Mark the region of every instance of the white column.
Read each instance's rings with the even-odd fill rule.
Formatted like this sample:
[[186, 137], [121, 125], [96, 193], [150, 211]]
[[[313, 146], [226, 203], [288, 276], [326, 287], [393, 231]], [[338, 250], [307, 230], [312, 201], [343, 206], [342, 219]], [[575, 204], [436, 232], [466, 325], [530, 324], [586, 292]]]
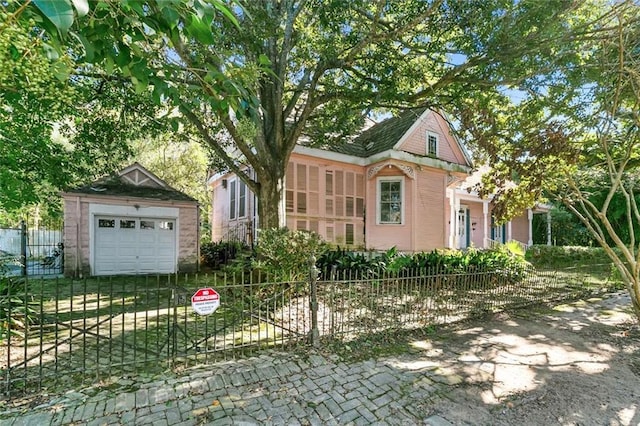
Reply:
[[551, 214], [549, 210], [547, 213], [547, 245], [550, 246], [552, 245], [552, 241], [551, 224]]
[[512, 240], [512, 221], [509, 221], [507, 225], [507, 235], [505, 241], [506, 242], [508, 242]]
[[483, 248], [488, 248], [489, 230], [489, 222], [488, 218], [489, 208], [489, 202], [487, 201], [483, 201]]
[[459, 249], [460, 247], [460, 242], [459, 227], [460, 225], [459, 220], [460, 200], [456, 197], [455, 201], [454, 216], [453, 214], [455, 225], [453, 229], [454, 237], [454, 248]]
[[449, 220], [449, 235], [448, 248], [455, 248], [455, 232], [456, 218], [457, 218], [455, 206], [456, 202], [455, 197], [455, 189], [447, 189], [449, 196], [450, 217]]
[[528, 240], [527, 245], [532, 247], [533, 243], [532, 235], [533, 229], [532, 225], [533, 219], [533, 213], [532, 209], [527, 209], [528, 215]]

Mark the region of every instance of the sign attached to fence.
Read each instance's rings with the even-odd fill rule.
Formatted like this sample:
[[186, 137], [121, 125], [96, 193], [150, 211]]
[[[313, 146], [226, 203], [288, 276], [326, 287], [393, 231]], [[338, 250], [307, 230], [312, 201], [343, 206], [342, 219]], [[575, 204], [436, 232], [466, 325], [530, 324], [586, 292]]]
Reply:
[[213, 313], [220, 305], [220, 296], [214, 289], [210, 288], [202, 288], [197, 290], [191, 298], [192, 309], [193, 308], [195, 312], [201, 315], [208, 315]]

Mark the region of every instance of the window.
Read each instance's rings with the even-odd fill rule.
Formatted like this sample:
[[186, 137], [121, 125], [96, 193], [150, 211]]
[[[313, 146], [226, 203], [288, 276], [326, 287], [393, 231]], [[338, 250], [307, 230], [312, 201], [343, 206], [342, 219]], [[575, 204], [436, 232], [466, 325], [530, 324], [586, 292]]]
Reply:
[[430, 132], [427, 132], [426, 151], [427, 155], [429, 156], [433, 156], [437, 157], [438, 155], [438, 135], [434, 133]]
[[122, 220], [121, 218], [120, 223], [120, 229], [135, 229], [136, 227], [136, 221], [134, 220]]
[[238, 191], [238, 217], [245, 217], [246, 215], [246, 198], [247, 188], [245, 183], [241, 181], [238, 181], [239, 186]]
[[247, 192], [247, 187], [245, 183], [237, 178], [229, 182], [229, 219], [234, 219], [244, 217], [246, 216]]
[[159, 229], [164, 230], [169, 230], [169, 231], [173, 230], [174, 226], [174, 223], [172, 222], [166, 221], [162, 221], [160, 222], [159, 223]]
[[378, 223], [385, 224], [401, 224], [403, 219], [402, 215], [403, 191], [402, 178], [380, 178], [378, 181]]
[[345, 240], [345, 244], [349, 245], [353, 245], [354, 243], [354, 233], [355, 235], [354, 229], [354, 225], [350, 223], [346, 224]]
[[115, 220], [113, 219], [99, 219], [98, 222], [98, 227], [101, 228], [115, 228]]
[[151, 230], [155, 228], [155, 222], [151, 220], [141, 220], [140, 223], [140, 229], [146, 230], [149, 229]]
[[237, 199], [236, 190], [236, 186], [237, 180], [232, 180], [234, 181], [229, 182], [229, 219], [235, 219], [236, 217], [236, 209]]

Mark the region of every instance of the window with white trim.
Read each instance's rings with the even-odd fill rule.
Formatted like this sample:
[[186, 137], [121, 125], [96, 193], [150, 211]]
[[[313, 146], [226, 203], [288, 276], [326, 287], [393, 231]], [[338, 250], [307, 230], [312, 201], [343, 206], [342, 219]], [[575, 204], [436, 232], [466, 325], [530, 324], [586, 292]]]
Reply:
[[246, 216], [247, 194], [247, 187], [245, 183], [237, 178], [229, 181], [228, 187], [229, 193], [229, 219], [241, 218]]
[[437, 157], [438, 155], [438, 151], [439, 139], [438, 134], [428, 131], [427, 130], [426, 139], [426, 153], [428, 156], [432, 156]]
[[378, 178], [378, 223], [383, 224], [402, 224], [403, 220], [403, 179], [400, 177]]
[[228, 185], [229, 189], [229, 219], [235, 219], [236, 217], [237, 198], [236, 187], [237, 181], [235, 180], [231, 180]]

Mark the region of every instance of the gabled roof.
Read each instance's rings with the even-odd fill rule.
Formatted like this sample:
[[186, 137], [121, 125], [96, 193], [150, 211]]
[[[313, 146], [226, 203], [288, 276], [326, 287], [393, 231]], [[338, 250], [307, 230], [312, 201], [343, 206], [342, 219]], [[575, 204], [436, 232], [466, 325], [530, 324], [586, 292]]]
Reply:
[[363, 132], [353, 141], [329, 147], [326, 149], [344, 154], [362, 157], [367, 157], [393, 148], [414, 124], [423, 114], [427, 108], [421, 108], [403, 111], [397, 116], [389, 118], [371, 127]]
[[115, 174], [103, 177], [89, 184], [68, 190], [67, 193], [72, 193], [88, 194], [100, 196], [123, 196], [143, 198], [150, 198], [164, 200], [187, 201], [197, 202], [198, 201], [182, 192], [171, 187], [165, 182], [136, 162]]

